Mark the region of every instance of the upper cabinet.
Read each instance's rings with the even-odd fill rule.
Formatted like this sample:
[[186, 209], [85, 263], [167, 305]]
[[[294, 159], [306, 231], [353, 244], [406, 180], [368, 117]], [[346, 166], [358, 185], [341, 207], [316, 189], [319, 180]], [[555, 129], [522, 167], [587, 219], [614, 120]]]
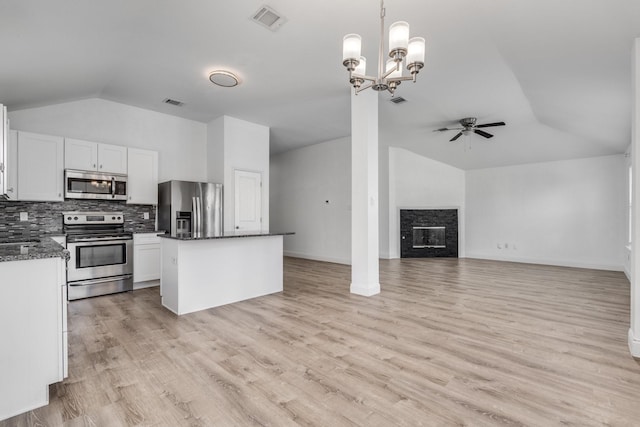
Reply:
[[127, 147], [104, 144], [98, 144], [98, 171], [121, 174], [127, 174], [128, 166]]
[[26, 132], [17, 132], [17, 163], [18, 199], [30, 201], [63, 201], [64, 151], [64, 139], [60, 137], [44, 135]]
[[122, 174], [127, 174], [127, 147], [66, 138], [65, 143], [64, 158], [65, 168], [89, 171], [95, 171]]
[[128, 196], [127, 203], [132, 204], [147, 204], [156, 205], [158, 200], [158, 153], [154, 151], [145, 150], [133, 148], [128, 148]]
[[17, 169], [18, 163], [17, 157], [18, 141], [18, 132], [14, 130], [10, 130], [7, 151], [6, 168], [7, 166], [7, 191], [6, 195], [8, 200], [17, 200], [18, 196], [18, 173]]

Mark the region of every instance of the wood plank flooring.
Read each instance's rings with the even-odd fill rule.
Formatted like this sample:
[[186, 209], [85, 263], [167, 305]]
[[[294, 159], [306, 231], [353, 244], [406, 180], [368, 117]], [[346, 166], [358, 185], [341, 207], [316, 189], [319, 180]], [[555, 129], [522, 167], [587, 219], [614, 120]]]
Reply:
[[290, 425], [321, 426], [512, 425], [551, 426], [640, 425], [640, 362], [630, 357], [626, 343], [629, 320], [629, 285], [623, 273], [466, 259], [410, 259], [381, 261], [381, 295], [367, 298], [349, 294], [350, 267], [286, 257], [284, 293], [177, 317], [161, 307], [158, 287], [73, 302], [69, 305], [70, 375], [64, 382], [51, 386], [51, 405], [2, 422], [1, 426], [125, 426], [140, 425], [175, 426], [285, 426]]

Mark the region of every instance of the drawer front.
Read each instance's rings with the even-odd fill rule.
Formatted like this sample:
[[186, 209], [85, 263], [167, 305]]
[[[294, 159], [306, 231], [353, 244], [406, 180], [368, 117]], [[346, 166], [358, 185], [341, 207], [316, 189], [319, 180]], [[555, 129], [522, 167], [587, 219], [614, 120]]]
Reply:
[[160, 242], [160, 237], [158, 237], [157, 233], [135, 233], [134, 236], [134, 245], [157, 244], [161, 243]]

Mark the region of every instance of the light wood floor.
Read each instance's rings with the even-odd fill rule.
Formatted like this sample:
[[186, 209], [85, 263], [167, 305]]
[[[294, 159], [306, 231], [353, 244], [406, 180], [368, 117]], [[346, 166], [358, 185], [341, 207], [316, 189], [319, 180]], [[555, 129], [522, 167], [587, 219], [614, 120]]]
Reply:
[[367, 298], [349, 294], [349, 266], [286, 258], [284, 293], [177, 317], [161, 307], [157, 288], [73, 302], [69, 305], [70, 351], [70, 378], [51, 387], [51, 405], [8, 420], [0, 425], [118, 426], [123, 425], [203, 426], [257, 425], [386, 426], [405, 425], [577, 425], [640, 425], [640, 363], [630, 356], [626, 343], [629, 320], [629, 284], [622, 273], [462, 259], [406, 259], [381, 262], [381, 295]]

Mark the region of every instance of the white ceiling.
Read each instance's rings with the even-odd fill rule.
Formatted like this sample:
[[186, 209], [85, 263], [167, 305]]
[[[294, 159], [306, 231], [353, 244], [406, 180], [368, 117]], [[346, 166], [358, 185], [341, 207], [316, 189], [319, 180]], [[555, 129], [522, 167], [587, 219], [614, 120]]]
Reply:
[[[335, 1], [266, 0], [267, 4], [286, 17], [287, 22], [274, 33], [249, 20], [265, 0], [224, 1], [218, 0], [14, 0], [0, 0], [0, 101], [13, 110], [85, 98], [98, 97], [204, 122], [225, 114], [271, 127], [272, 153], [350, 135], [350, 96], [347, 74], [341, 63], [341, 38], [352, 31], [361, 34], [371, 73], [377, 58], [379, 2], [368, 0]], [[387, 24], [400, 19], [409, 21], [412, 34], [427, 38], [427, 62], [416, 83], [404, 82], [396, 93], [409, 101], [395, 106], [386, 94], [380, 95], [381, 144], [403, 147], [429, 157], [465, 169], [622, 153], [630, 143], [631, 113], [631, 52], [634, 38], [640, 37], [640, 0], [386, 0]], [[486, 130], [496, 135], [491, 141], [475, 135], [448, 143], [454, 132], [438, 133], [432, 129], [451, 125], [466, 115], [478, 117], [480, 123], [503, 120], [508, 126]], [[215, 87], [207, 79], [209, 70], [226, 68], [240, 75], [243, 84], [233, 89]], [[165, 97], [184, 101], [184, 108], [162, 104]]]

